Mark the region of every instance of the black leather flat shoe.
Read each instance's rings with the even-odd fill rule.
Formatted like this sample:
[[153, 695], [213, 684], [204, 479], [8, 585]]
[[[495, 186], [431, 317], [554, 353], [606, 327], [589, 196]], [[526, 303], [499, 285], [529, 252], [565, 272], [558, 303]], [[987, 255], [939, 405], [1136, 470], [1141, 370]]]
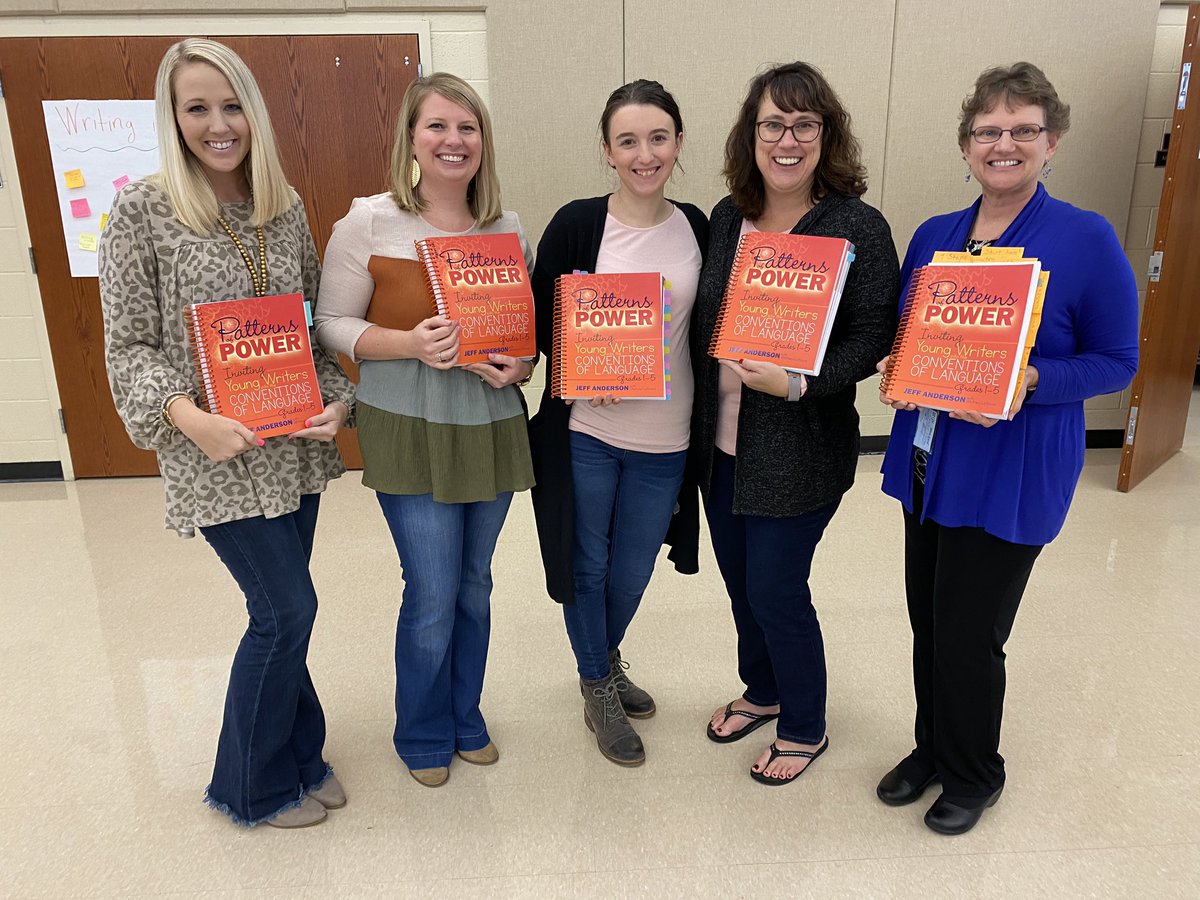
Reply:
[[889, 806], [901, 806], [909, 804], [919, 799], [926, 789], [939, 780], [936, 771], [915, 782], [909, 779], [913, 776], [905, 770], [912, 768], [905, 765], [907, 760], [894, 768], [882, 778], [877, 787], [876, 793], [880, 800]]
[[989, 797], [978, 801], [978, 805], [966, 807], [947, 800], [944, 794], [937, 799], [924, 816], [924, 822], [930, 829], [941, 834], [952, 835], [962, 834], [972, 829], [982, 816], [985, 810], [995, 805], [1003, 791], [1002, 787]]

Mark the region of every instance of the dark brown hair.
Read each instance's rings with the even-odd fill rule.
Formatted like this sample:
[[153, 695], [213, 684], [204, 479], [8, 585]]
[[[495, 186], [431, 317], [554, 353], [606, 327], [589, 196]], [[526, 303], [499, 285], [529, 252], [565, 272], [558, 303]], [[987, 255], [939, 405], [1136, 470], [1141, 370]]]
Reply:
[[655, 107], [668, 114], [674, 123], [676, 137], [684, 131], [679, 106], [673, 95], [662, 86], [660, 82], [644, 79], [639, 79], [619, 87], [610, 94], [601, 116], [599, 126], [603, 142], [608, 146], [610, 137], [609, 132], [612, 117], [619, 109], [629, 105], [647, 105]]
[[985, 70], [976, 80], [973, 92], [963, 100], [958, 130], [959, 147], [965, 148], [976, 116], [994, 109], [1002, 102], [1009, 108], [1026, 105], [1036, 105], [1044, 110], [1046, 130], [1057, 137], [1065, 133], [1070, 128], [1070, 107], [1061, 101], [1055, 89], [1042, 70], [1030, 62], [1019, 62], [1007, 67], [995, 67]]
[[860, 145], [851, 130], [850, 116], [820, 71], [807, 63], [795, 62], [770, 68], [753, 79], [726, 142], [723, 172], [734, 204], [744, 217], [754, 221], [763, 214], [765, 206], [765, 186], [756, 162], [756, 121], [760, 104], [766, 95], [784, 112], [808, 111], [821, 115], [820, 155], [812, 190], [814, 202], [831, 193], [860, 197], [866, 190], [866, 173], [860, 159]]

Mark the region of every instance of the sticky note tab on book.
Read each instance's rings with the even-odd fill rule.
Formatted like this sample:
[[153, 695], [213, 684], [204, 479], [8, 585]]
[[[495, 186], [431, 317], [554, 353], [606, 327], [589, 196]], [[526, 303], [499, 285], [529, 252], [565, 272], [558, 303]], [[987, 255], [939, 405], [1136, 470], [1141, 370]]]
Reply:
[[65, 171], [63, 175], [66, 187], [69, 189], [81, 188], [85, 186], [85, 180], [80, 168], [75, 170]]
[[89, 233], [82, 233], [79, 238], [79, 248], [85, 251], [96, 252], [98, 248], [98, 240], [97, 235]]
[[90, 204], [86, 198], [78, 198], [70, 201], [71, 214], [73, 218], [86, 218], [91, 215]]

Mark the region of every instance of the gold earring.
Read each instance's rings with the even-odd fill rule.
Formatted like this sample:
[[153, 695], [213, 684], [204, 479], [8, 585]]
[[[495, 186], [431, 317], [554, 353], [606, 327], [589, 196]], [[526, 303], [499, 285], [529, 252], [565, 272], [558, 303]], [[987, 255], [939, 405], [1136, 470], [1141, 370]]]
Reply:
[[413, 159], [410, 171], [410, 185], [413, 189], [417, 186], [421, 178], [421, 170], [419, 164], [416, 159]]

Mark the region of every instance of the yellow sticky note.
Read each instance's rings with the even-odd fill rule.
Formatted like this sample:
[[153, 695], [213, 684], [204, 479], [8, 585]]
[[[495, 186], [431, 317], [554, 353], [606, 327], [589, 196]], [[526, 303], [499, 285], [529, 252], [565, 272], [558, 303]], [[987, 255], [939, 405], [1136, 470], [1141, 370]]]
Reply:
[[83, 174], [80, 169], [64, 171], [63, 175], [67, 189], [81, 188], [85, 186], [85, 182]]
[[79, 239], [79, 246], [81, 250], [95, 252], [98, 250], [98, 240], [97, 235], [89, 233], [82, 233]]
[[107, 213], [101, 215], [99, 222], [99, 228], [102, 232], [106, 226], [109, 216]]

